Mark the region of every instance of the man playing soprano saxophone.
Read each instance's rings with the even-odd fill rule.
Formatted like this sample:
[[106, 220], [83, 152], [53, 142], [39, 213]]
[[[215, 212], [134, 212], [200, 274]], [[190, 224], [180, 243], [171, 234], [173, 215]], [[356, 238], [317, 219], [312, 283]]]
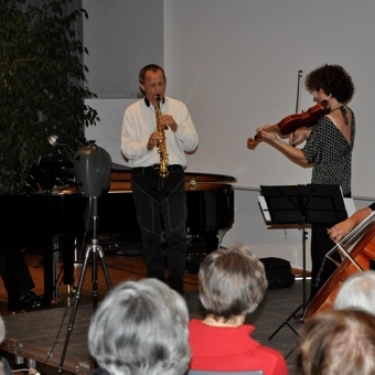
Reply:
[[[152, 277], [167, 282], [169, 286], [179, 292], [183, 294], [183, 279], [186, 257], [186, 233], [185, 229], [187, 214], [186, 199], [184, 185], [184, 170], [186, 166], [186, 152], [192, 152], [198, 147], [198, 136], [188, 110], [184, 103], [165, 96], [166, 80], [164, 71], [159, 65], [151, 64], [141, 69], [139, 73], [140, 90], [145, 97], [129, 106], [125, 111], [123, 118], [121, 141], [121, 150], [132, 170], [131, 180], [133, 195], [138, 222], [141, 230], [143, 255], [147, 268], [147, 277]], [[165, 145], [168, 156], [168, 177], [163, 177], [160, 173], [160, 155], [158, 147], [161, 135], [157, 128], [155, 112], [158, 107], [158, 95], [161, 101], [160, 108], [162, 113], [159, 118], [164, 128]], [[164, 273], [164, 255], [161, 245], [162, 231], [164, 233], [167, 244], [168, 274], [166, 280]]]

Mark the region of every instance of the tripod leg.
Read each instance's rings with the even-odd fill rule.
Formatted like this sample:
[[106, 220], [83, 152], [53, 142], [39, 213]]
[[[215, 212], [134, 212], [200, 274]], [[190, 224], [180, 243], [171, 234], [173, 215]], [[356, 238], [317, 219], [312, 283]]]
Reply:
[[93, 298], [93, 302], [94, 310], [96, 309], [98, 300], [98, 288], [97, 265], [97, 256], [99, 255], [106, 280], [108, 288], [110, 291], [112, 288], [112, 284], [110, 280], [108, 269], [107, 269], [105, 261], [104, 254], [101, 247], [97, 245], [97, 239], [93, 239], [92, 241], [93, 243], [92, 248], [93, 252], [92, 271]]
[[92, 250], [93, 248], [92, 268], [92, 291], [93, 305], [94, 311], [96, 310], [98, 299], [98, 286], [97, 267], [97, 249], [96, 245], [93, 245]]
[[98, 251], [98, 255], [99, 254], [102, 266], [105, 276], [108, 288], [110, 290], [112, 289], [112, 285], [107, 267], [105, 261], [104, 253], [101, 247], [99, 246], [97, 247]]
[[74, 304], [71, 313], [70, 318], [67, 329], [67, 333], [64, 344], [59, 365], [58, 372], [61, 375], [63, 371], [63, 367], [70, 338], [72, 333], [76, 314], [81, 296], [81, 293], [88, 262], [88, 259], [92, 249], [88, 249], [86, 254], [79, 281], [76, 293]]
[[76, 314], [81, 296], [82, 289], [85, 275], [90, 254], [94, 255], [93, 256], [92, 261], [92, 277], [93, 289], [94, 309], [96, 306], [98, 294], [97, 281], [97, 253], [100, 256], [108, 287], [112, 289], [112, 285], [110, 280], [109, 275], [105, 262], [104, 258], [104, 254], [100, 246], [98, 246], [98, 241], [96, 237], [97, 205], [97, 199], [93, 197], [90, 197], [90, 201], [93, 201], [93, 238], [90, 245], [87, 249], [84, 262], [79, 281], [77, 289], [74, 303], [70, 318], [68, 325], [67, 334], [65, 340], [60, 362], [58, 372], [61, 375], [63, 371], [63, 367], [68, 346], [71, 334], [73, 330], [74, 323]]

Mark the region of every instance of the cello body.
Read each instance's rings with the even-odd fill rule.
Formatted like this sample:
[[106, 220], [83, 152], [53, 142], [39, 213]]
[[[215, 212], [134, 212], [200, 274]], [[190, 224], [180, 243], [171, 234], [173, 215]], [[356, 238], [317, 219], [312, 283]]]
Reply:
[[303, 315], [303, 320], [308, 320], [315, 314], [322, 311], [331, 309], [336, 296], [343, 282], [354, 273], [370, 269], [370, 261], [375, 259], [375, 224], [373, 221], [367, 232], [358, 242], [349, 254], [351, 258], [345, 257], [344, 259], [338, 268], [314, 296], [307, 305]]

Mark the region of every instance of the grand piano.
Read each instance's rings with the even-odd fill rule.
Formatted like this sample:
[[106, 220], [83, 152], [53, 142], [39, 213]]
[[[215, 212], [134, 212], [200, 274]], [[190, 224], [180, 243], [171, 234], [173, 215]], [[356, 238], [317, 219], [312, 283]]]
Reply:
[[[24, 194], [10, 196], [0, 195], [0, 204], [3, 221], [2, 226], [1, 246], [38, 247], [44, 251], [44, 265], [45, 293], [48, 299], [52, 291], [51, 280], [57, 276], [51, 271], [53, 259], [52, 253], [58, 246], [62, 247], [62, 258], [64, 262], [64, 284], [70, 284], [71, 276], [68, 271], [76, 255], [73, 239], [87, 232], [90, 228], [87, 212], [88, 198], [79, 193], [74, 186], [55, 186], [47, 190], [37, 186]], [[185, 187], [187, 194], [188, 215], [187, 222], [187, 232], [190, 238], [199, 238], [204, 240], [206, 253], [218, 248], [226, 231], [231, 228], [234, 222], [234, 190], [232, 184], [236, 182], [235, 178], [227, 175], [187, 172], [185, 176]], [[97, 229], [98, 238], [114, 235], [120, 236], [124, 239], [141, 235], [136, 218], [130, 183], [131, 170], [115, 164], [112, 169], [109, 191], [101, 195], [97, 201], [98, 212]]]

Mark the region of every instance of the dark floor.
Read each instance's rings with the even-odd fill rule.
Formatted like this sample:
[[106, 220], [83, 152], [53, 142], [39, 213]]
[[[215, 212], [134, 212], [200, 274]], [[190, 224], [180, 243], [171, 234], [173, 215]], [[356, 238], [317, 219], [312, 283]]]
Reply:
[[[263, 344], [279, 350], [286, 358], [290, 371], [290, 375], [294, 375], [294, 350], [298, 340], [297, 332], [300, 328], [302, 323], [298, 320], [291, 318], [288, 323], [281, 326], [301, 304], [303, 300], [303, 284], [302, 280], [297, 280], [290, 288], [268, 290], [264, 300], [255, 313], [247, 317], [247, 322], [255, 325], [255, 332], [253, 336]], [[138, 279], [144, 277], [142, 261], [137, 255], [130, 256], [106, 251], [106, 262], [111, 280], [114, 285], [125, 279]], [[196, 276], [188, 273], [185, 278], [186, 299], [192, 317], [203, 317], [203, 310], [198, 299]], [[31, 313], [33, 322], [43, 323], [54, 318], [58, 319], [58, 310], [65, 310], [57, 308], [66, 306], [68, 301], [72, 305], [72, 300], [62, 291], [60, 303], [48, 310], [43, 309]], [[38, 261], [34, 255], [27, 258], [34, 280], [38, 287], [42, 267], [38, 266]], [[8, 336], [15, 336], [18, 324], [16, 320], [20, 317], [5, 314], [4, 319], [8, 327]], [[87, 303], [92, 298], [89, 275], [85, 275], [85, 286], [82, 292], [82, 303]], [[103, 274], [98, 270], [100, 295], [104, 295], [107, 289]], [[38, 346], [37, 339], [32, 343], [32, 335], [38, 336], [35, 324], [34, 329], [28, 336], [28, 344]], [[81, 326], [81, 314], [77, 314], [75, 325], [80, 326], [85, 340], [86, 328]], [[48, 375], [58, 372], [58, 365], [47, 370], [44, 367], [43, 372]], [[71, 339], [68, 344], [73, 347], [76, 343]], [[305, 290], [310, 288], [307, 281]], [[26, 316], [20, 319], [27, 322]], [[273, 340], [268, 340], [273, 333]], [[63, 330], [60, 343], [64, 336]], [[88, 320], [86, 315], [84, 324]], [[63, 291], [67, 286], [62, 286]], [[0, 305], [4, 306], [4, 300]]]

